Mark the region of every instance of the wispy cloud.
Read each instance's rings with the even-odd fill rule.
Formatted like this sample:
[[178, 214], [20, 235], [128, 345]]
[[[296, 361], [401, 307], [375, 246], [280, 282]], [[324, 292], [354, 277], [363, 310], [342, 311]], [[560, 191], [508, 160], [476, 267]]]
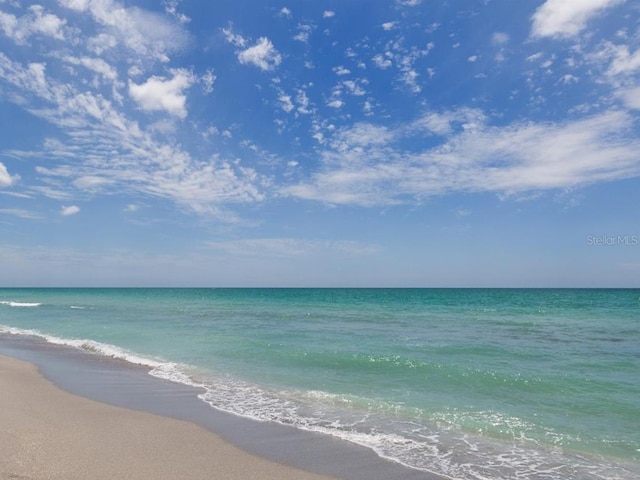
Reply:
[[[163, 15], [136, 8], [128, 8], [113, 0], [97, 2], [61, 0], [62, 12], [67, 14], [65, 19], [50, 15], [40, 7], [29, 9], [23, 19], [5, 13], [0, 20], [0, 32], [10, 33], [13, 42], [25, 42], [35, 35], [47, 35], [57, 41], [46, 43], [25, 63], [9, 57], [9, 53], [0, 52], [0, 78], [5, 92], [31, 114], [59, 129], [60, 133], [45, 138], [41, 146], [28, 151], [13, 150], [4, 154], [34, 160], [35, 179], [22, 187], [23, 192], [69, 202], [73, 199], [115, 193], [166, 198], [189, 210], [235, 222], [236, 216], [228, 211], [228, 204], [260, 201], [265, 197], [262, 188], [264, 180], [254, 169], [242, 165], [238, 159], [227, 160], [213, 152], [196, 156], [171, 139], [171, 117], [183, 119], [188, 115], [187, 91], [199, 80], [203, 85], [203, 94], [210, 94], [215, 77], [210, 68], [200, 77], [190, 69], [164, 67], [170, 55], [181, 50], [189, 38], [182, 25]], [[245, 54], [247, 61], [266, 62], [268, 68], [279, 61], [267, 43], [266, 49]], [[0, 188], [14, 187], [19, 177], [0, 163]], [[152, 123], [148, 121], [135, 110], [156, 113]], [[170, 1], [166, 6], [173, 10], [178, 4]], [[129, 74], [143, 79], [123, 80]]]
[[[640, 140], [632, 134], [633, 118], [625, 112], [613, 110], [580, 120], [557, 123], [515, 123], [504, 126], [490, 126], [481, 111], [463, 110], [436, 114], [430, 113], [403, 127], [392, 130], [371, 124], [360, 124], [338, 131], [328, 142], [329, 148], [321, 152], [322, 167], [306, 181], [283, 188], [284, 193], [295, 197], [332, 203], [370, 206], [420, 202], [424, 198], [464, 192], [489, 192], [504, 195], [514, 195], [543, 190], [559, 189], [618, 179], [640, 176], [640, 160], [636, 153], [640, 147]], [[435, 146], [424, 149], [415, 148], [428, 139]]]
[[554, 0], [548, 0], [537, 9], [532, 18], [532, 28], [531, 33], [533, 37], [552, 37], [565, 38], [572, 37], [580, 33], [587, 26], [587, 22], [604, 10], [624, 2], [624, 0], [600, 0], [578, 1]]
[[[135, 7], [128, 8], [114, 0], [89, 1], [79, 0], [58, 0], [61, 5], [73, 11], [90, 16], [99, 27], [98, 33], [91, 39], [94, 45], [99, 44], [102, 51], [110, 50], [115, 46], [120, 45], [138, 55], [139, 60], [145, 61], [149, 59], [165, 62], [169, 61], [170, 55], [186, 47], [189, 37], [180, 22], [172, 22], [166, 17], [160, 14]], [[80, 37], [75, 39], [84, 43], [85, 39]]]
[[24, 219], [33, 220], [37, 220], [42, 219], [40, 215], [31, 211], [23, 209], [8, 209], [4, 208], [0, 210], [0, 214], [9, 215], [17, 217]]
[[59, 40], [63, 40], [65, 36], [64, 29], [66, 22], [53, 14], [45, 12], [44, 8], [39, 5], [30, 6], [26, 15], [20, 17], [0, 11], [0, 30], [18, 44], [26, 44], [31, 36], [36, 35], [41, 35]]
[[636, 88], [622, 89], [618, 93], [622, 98], [627, 108], [635, 110], [640, 110], [640, 87], [634, 87]]

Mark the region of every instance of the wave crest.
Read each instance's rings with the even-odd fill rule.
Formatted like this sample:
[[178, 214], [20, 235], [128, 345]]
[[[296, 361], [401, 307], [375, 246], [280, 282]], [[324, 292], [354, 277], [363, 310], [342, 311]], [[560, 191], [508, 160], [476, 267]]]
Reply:
[[42, 305], [42, 303], [31, 303], [25, 302], [5, 301], [0, 301], [0, 305], [6, 305], [12, 307], [38, 307]]

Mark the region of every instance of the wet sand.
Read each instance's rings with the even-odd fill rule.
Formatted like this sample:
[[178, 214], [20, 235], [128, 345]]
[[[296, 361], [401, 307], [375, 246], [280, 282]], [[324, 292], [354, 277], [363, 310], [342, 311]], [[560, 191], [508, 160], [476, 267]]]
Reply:
[[147, 368], [18, 335], [0, 335], [0, 479], [170, 479], [262, 479], [421, 480], [439, 480], [443, 477], [407, 468], [379, 457], [373, 451], [330, 436], [309, 432], [272, 422], [256, 422], [214, 409], [199, 399], [200, 389], [149, 376]]
[[0, 478], [5, 479], [179, 479], [284, 479], [319, 480], [332, 478], [306, 472], [249, 454], [223, 440], [213, 433], [192, 423], [143, 412], [116, 407], [80, 397], [63, 391], [44, 378], [32, 364], [0, 356]]

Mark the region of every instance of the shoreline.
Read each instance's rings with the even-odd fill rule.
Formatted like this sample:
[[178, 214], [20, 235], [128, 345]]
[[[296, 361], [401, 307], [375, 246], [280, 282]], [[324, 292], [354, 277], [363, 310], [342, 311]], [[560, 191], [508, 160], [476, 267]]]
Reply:
[[3, 453], [0, 462], [0, 478], [49, 479], [106, 479], [119, 478], [171, 480], [176, 478], [191, 479], [203, 479], [215, 474], [216, 478], [239, 479], [254, 478], [275, 479], [330, 480], [334, 477], [317, 475], [286, 466], [246, 453], [199, 426], [191, 423], [138, 411], [129, 410], [86, 399], [63, 391], [44, 378], [34, 365], [11, 357], [0, 356], [0, 383], [3, 387], [0, 396], [0, 449]]
[[[0, 400], [0, 450], [17, 455], [12, 463], [0, 458], [0, 478], [168, 478], [210, 478], [213, 472], [217, 478], [270, 478], [312, 480], [340, 479], [345, 480], [440, 480], [445, 478], [408, 468], [380, 457], [370, 450], [330, 436], [301, 430], [272, 422], [258, 422], [214, 409], [197, 398], [200, 389], [156, 378], [148, 374], [149, 369], [64, 346], [54, 345], [28, 337], [0, 334], [0, 382], [8, 384], [0, 389], [5, 392]], [[37, 454], [45, 464], [29, 460], [24, 451], [15, 453], [15, 439], [28, 439], [27, 431], [39, 431], [43, 443]], [[117, 451], [125, 444], [129, 471], [125, 474], [109, 472], [111, 451]], [[81, 464], [77, 449], [71, 448], [79, 437], [86, 439], [80, 445], [93, 463]], [[31, 473], [11, 472], [10, 468], [32, 468]], [[141, 430], [128, 435], [129, 425], [140, 425]], [[88, 474], [86, 469], [97, 464], [102, 471]], [[28, 406], [36, 415], [18, 414]], [[128, 428], [125, 439], [115, 425]], [[59, 468], [67, 468], [63, 476], [55, 476]], [[7, 424], [13, 425], [14, 434], [7, 434]], [[150, 439], [148, 432], [159, 432]], [[33, 418], [39, 419], [41, 424], [33, 424]], [[172, 453], [158, 455], [158, 450]], [[27, 399], [21, 406], [20, 398]], [[88, 411], [92, 414], [75, 414]]]

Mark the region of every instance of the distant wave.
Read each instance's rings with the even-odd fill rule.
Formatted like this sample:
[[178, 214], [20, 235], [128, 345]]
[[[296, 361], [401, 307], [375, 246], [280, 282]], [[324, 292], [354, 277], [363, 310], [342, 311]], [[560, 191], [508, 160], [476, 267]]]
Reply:
[[59, 345], [70, 346], [92, 353], [115, 359], [124, 360], [133, 364], [149, 367], [153, 369], [163, 366], [166, 368], [166, 363], [131, 353], [119, 347], [112, 345], [86, 339], [77, 339], [63, 338], [43, 333], [37, 330], [16, 328], [4, 325], [0, 325], [0, 333], [6, 333], [14, 335], [33, 336], [44, 340], [49, 343]]
[[5, 301], [0, 301], [0, 305], [6, 305], [12, 307], [37, 307], [42, 305], [42, 303], [27, 303], [23, 302]]
[[59, 337], [43, 333], [37, 330], [16, 328], [4, 325], [0, 325], [0, 334], [5, 333], [15, 335], [19, 335], [36, 337], [44, 340], [49, 343], [59, 345], [68, 346], [80, 349], [86, 352], [124, 361], [133, 364], [151, 368], [149, 374], [160, 378], [196, 387], [204, 387], [201, 383], [195, 381], [183, 372], [183, 368], [186, 367], [173, 362], [164, 362], [160, 360], [142, 356], [130, 352], [117, 346], [113, 345], [86, 339], [75, 339]]

